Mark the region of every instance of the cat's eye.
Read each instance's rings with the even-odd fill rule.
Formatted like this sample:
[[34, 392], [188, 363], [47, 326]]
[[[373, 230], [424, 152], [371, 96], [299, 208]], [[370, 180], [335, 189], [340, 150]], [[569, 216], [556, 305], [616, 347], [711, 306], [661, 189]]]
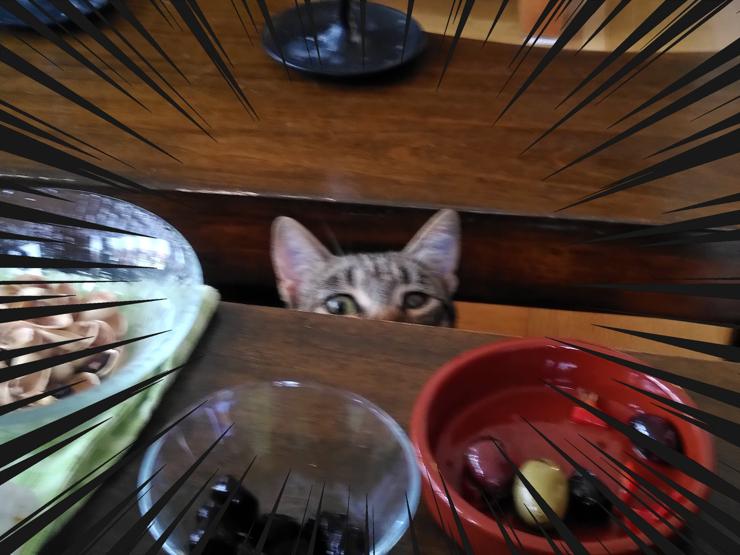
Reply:
[[348, 316], [359, 314], [359, 308], [354, 298], [349, 295], [336, 295], [327, 299], [324, 304], [326, 309], [330, 314], [337, 315], [343, 315]]
[[420, 308], [428, 302], [430, 298], [427, 294], [419, 292], [411, 292], [404, 295], [403, 308], [406, 309], [411, 309], [411, 310]]

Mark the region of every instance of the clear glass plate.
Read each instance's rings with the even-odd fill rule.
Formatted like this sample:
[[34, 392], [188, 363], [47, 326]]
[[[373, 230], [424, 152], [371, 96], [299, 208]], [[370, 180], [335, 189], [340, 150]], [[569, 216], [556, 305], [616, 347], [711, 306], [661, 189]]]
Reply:
[[[381, 555], [388, 553], [404, 534], [409, 524], [406, 496], [413, 516], [417, 508], [420, 494], [420, 479], [412, 446], [403, 430], [389, 415], [364, 398], [348, 392], [317, 384], [281, 381], [245, 383], [241, 387], [215, 392], [205, 404], [148, 449], [140, 468], [138, 482], [142, 484], [163, 466], [138, 504], [143, 515], [156, 501], [232, 423], [233, 428], [157, 517], [148, 530], [157, 539], [216, 468], [223, 474], [240, 477], [253, 458], [257, 457], [244, 482], [244, 487], [258, 497], [261, 513], [269, 513], [288, 472], [290, 476], [277, 512], [294, 517], [300, 523], [308, 502], [308, 517], [315, 516], [321, 488], [325, 487], [322, 510], [346, 515], [349, 504], [350, 522], [364, 530], [366, 495], [371, 519], [374, 513], [375, 552]], [[165, 543], [164, 550], [170, 555], [188, 554], [188, 535], [196, 529], [195, 514], [197, 508], [208, 500], [208, 487]]]
[[[13, 436], [51, 421], [138, 382], [153, 369], [158, 367], [182, 341], [197, 318], [203, 281], [201, 266], [193, 249], [177, 230], [159, 217], [135, 205], [101, 194], [79, 191], [43, 189], [64, 199], [60, 200], [13, 191], [1, 191], [0, 202], [17, 205], [21, 209], [31, 209], [121, 229], [134, 234], [87, 229], [70, 225], [30, 222], [23, 219], [29, 215], [18, 212], [18, 219], [9, 217], [16, 211], [4, 211], [0, 217], [0, 231], [27, 236], [39, 240], [0, 239], [0, 254], [81, 261], [97, 264], [112, 263], [130, 265], [137, 268], [89, 268], [39, 271], [48, 279], [107, 280], [111, 283], [73, 285], [79, 291], [101, 290], [115, 292], [121, 300], [164, 299], [160, 301], [120, 307], [130, 324], [124, 339], [164, 331], [168, 333], [127, 345], [122, 366], [99, 386], [59, 400], [51, 405], [14, 411], [4, 416], [1, 437]], [[0, 272], [0, 279], [7, 280], [24, 273], [40, 273], [36, 268], [2, 268]], [[43, 241], [50, 238], [57, 242]]]

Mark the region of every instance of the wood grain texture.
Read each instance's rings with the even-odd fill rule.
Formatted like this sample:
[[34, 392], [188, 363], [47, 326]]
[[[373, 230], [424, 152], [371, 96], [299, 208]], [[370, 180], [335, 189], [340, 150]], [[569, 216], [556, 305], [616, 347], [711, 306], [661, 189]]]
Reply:
[[[480, 210], [462, 212], [462, 250], [457, 299], [463, 301], [603, 312], [617, 312], [736, 325], [740, 311], [740, 301], [586, 288], [588, 284], [608, 283], [652, 283], [675, 279], [740, 275], [740, 258], [736, 257], [737, 247], [729, 243], [648, 248], [628, 242], [588, 243], [593, 239], [635, 229], [635, 225], [589, 220], [512, 215]], [[419, 208], [353, 204], [325, 201], [199, 193], [171, 194], [116, 194], [156, 213], [180, 230], [198, 253], [207, 282], [221, 290], [226, 299], [249, 303], [279, 305], [269, 253], [271, 223], [280, 215], [296, 217], [334, 251], [368, 252], [400, 249], [434, 212]]]
[[[721, 17], [715, 18], [673, 48], [677, 52], [703, 52], [714, 51], [736, 38], [736, 28], [739, 20], [737, 14], [740, 3], [736, 0], [727, 6]], [[521, 45], [548, 0], [512, 0], [504, 12], [492, 36], [498, 42]], [[586, 47], [587, 50], [611, 51], [660, 4], [660, 0], [643, 0], [632, 3]], [[414, 16], [427, 31], [442, 35], [446, 24], [451, 0], [419, 0], [415, 3]], [[482, 0], [475, 3], [463, 33], [463, 37], [478, 40], [485, 39], [502, 0]], [[594, 16], [566, 48], [576, 49], [585, 41], [620, 0], [606, 0]], [[558, 17], [542, 36], [552, 44], [563, 24], [572, 14], [574, 9], [580, 6], [580, 2], [573, 2], [563, 10], [563, 15]], [[404, 11], [407, 0], [384, 0], [384, 3]], [[629, 51], [638, 51], [651, 39], [652, 35], [636, 43]], [[452, 21], [446, 34], [454, 34], [457, 21]]]
[[[299, 313], [291, 311], [222, 303], [210, 328], [194, 357], [203, 356], [183, 370], [142, 434], [142, 438], [149, 437], [209, 392], [233, 386], [249, 379], [315, 381], [354, 391], [382, 407], [404, 427], [408, 424], [414, 399], [423, 385], [441, 364], [463, 351], [500, 339], [491, 335], [402, 324], [364, 321]], [[137, 463], [128, 466], [107, 483], [45, 549], [43, 555], [61, 553], [91, 522], [111, 508], [136, 486]], [[649, 364], [735, 390], [740, 389], [740, 369], [735, 364], [646, 355], [639, 356]], [[433, 555], [446, 553], [444, 538], [422, 506], [415, 521], [423, 553]], [[139, 516], [134, 508], [121, 519], [96, 549], [96, 553], [105, 553], [114, 545], [118, 537]], [[730, 419], [734, 413], [727, 406], [695, 396], [700, 407]], [[720, 443], [719, 459], [735, 467], [740, 463], [736, 449]], [[413, 553], [406, 538], [393, 552], [404, 555]], [[721, 465], [717, 472], [731, 480], [733, 471]]]
[[[603, 103], [591, 106], [527, 154], [519, 153], [564, 113], [554, 106], [602, 60], [605, 54], [563, 52], [495, 127], [491, 123], [546, 50], [535, 48], [503, 94], [497, 94], [510, 73], [508, 66], [517, 46], [462, 40], [440, 90], [435, 90], [450, 41], [432, 34], [425, 57], [412, 69], [385, 78], [352, 83], [317, 80], [293, 74], [289, 82], [284, 71], [263, 52], [255, 35], [251, 45], [227, 0], [200, 3], [230, 57], [236, 77], [259, 114], [259, 122], [250, 118], [192, 35], [169, 27], [147, 0], [131, 0], [129, 6], [191, 80], [189, 86], [122, 19], [108, 12], [112, 22], [210, 123], [216, 142], [207, 137], [85, 35], [76, 35], [131, 82], [127, 89], [151, 109], [149, 113], [49, 43], [30, 33], [22, 37], [59, 65], [58, 69], [5, 31], [0, 31], [3, 44], [182, 160], [177, 162], [140, 143], [4, 65], [0, 65], [0, 97], [134, 165], [134, 170], [102, 157], [99, 163], [150, 187], [216, 191], [246, 194], [411, 205], [437, 204], [508, 213], [546, 215], [647, 164], [643, 157], [732, 113], [733, 103], [695, 122], [691, 119], [738, 94], [738, 86], [728, 87], [618, 145], [546, 182], [543, 177], [625, 128], [626, 123], [607, 131], [610, 124], [706, 58], [708, 54], [667, 54]], [[666, 210], [736, 192], [736, 161], [726, 159], [573, 209], [568, 216], [616, 221], [656, 222], [684, 218], [685, 214], [663, 215]], [[0, 172], [7, 175], [60, 176], [61, 172], [2, 154]], [[269, 3], [274, 13], [293, 2], [282, 0]], [[116, 42], [121, 42], [104, 26], [100, 28]]]
[[731, 328], [698, 324], [673, 320], [609, 314], [474, 303], [458, 302], [456, 306], [458, 317], [457, 329], [520, 337], [542, 336], [578, 339], [596, 344], [608, 345], [614, 349], [705, 360], [718, 360], [717, 357], [619, 333], [598, 326], [618, 327], [720, 344], [730, 344], [734, 341]]

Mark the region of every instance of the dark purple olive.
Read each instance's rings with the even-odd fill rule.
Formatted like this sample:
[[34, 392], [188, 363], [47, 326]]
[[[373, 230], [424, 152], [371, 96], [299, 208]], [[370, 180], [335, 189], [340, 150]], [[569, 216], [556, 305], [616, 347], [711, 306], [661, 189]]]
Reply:
[[[509, 463], [491, 438], [481, 438], [470, 445], [467, 449], [465, 455], [465, 467], [467, 475], [489, 496], [494, 499], [503, 499], [510, 495], [515, 473], [515, 467]], [[503, 445], [499, 442], [499, 446], [503, 449]]]
[[608, 516], [611, 509], [611, 503], [596, 485], [597, 479], [592, 473], [585, 471], [586, 475], [577, 470], [569, 479], [570, 500], [568, 506], [569, 516], [573, 516], [578, 522], [599, 522], [605, 520]]
[[[681, 442], [677, 431], [674, 425], [663, 417], [652, 414], [639, 414], [630, 419], [629, 424], [633, 429], [673, 450], [681, 451]], [[645, 458], [654, 462], [662, 462], [662, 459], [650, 450], [639, 446], [635, 445], [635, 449]]]

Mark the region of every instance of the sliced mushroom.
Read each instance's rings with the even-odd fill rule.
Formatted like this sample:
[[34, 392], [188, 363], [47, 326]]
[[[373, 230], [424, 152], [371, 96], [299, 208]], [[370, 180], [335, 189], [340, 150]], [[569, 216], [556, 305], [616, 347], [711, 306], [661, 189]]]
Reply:
[[55, 383], [63, 383], [69, 378], [75, 375], [76, 371], [74, 364], [70, 363], [66, 363], [51, 368], [51, 380]]
[[95, 373], [98, 377], [102, 378], [106, 377], [116, 369], [121, 360], [121, 351], [118, 349], [110, 349], [93, 356], [86, 360], [85, 365], [78, 371]]
[[88, 372], [83, 372], [74, 375], [67, 380], [67, 384], [72, 388], [73, 393], [79, 393], [101, 384], [100, 379], [96, 374]]
[[[53, 315], [28, 320], [0, 324], [0, 350], [10, 350], [57, 343], [68, 343], [0, 361], [0, 368], [19, 365], [67, 353], [78, 352], [88, 348], [106, 345], [120, 339], [126, 332], [127, 320], [116, 307], [95, 309], [78, 313]], [[115, 371], [123, 360], [123, 348], [117, 348], [74, 360], [18, 378], [0, 382], [0, 406], [51, 390], [56, 392], [28, 406], [38, 406], [52, 404], [59, 398], [95, 387], [101, 383], [101, 379]], [[39, 283], [0, 286], [0, 295], [17, 296], [66, 295], [62, 297], [18, 303], [12, 303], [12, 307], [58, 306], [73, 303], [103, 303], [113, 301], [118, 297], [112, 293], [99, 291], [77, 296], [71, 284]], [[35, 274], [16, 276], [17, 281], [43, 281], [43, 277]]]
[[41, 371], [37, 372], [9, 381], [9, 385], [11, 392], [16, 399], [26, 398], [44, 392], [48, 386], [51, 375], [51, 369], [46, 369]]

